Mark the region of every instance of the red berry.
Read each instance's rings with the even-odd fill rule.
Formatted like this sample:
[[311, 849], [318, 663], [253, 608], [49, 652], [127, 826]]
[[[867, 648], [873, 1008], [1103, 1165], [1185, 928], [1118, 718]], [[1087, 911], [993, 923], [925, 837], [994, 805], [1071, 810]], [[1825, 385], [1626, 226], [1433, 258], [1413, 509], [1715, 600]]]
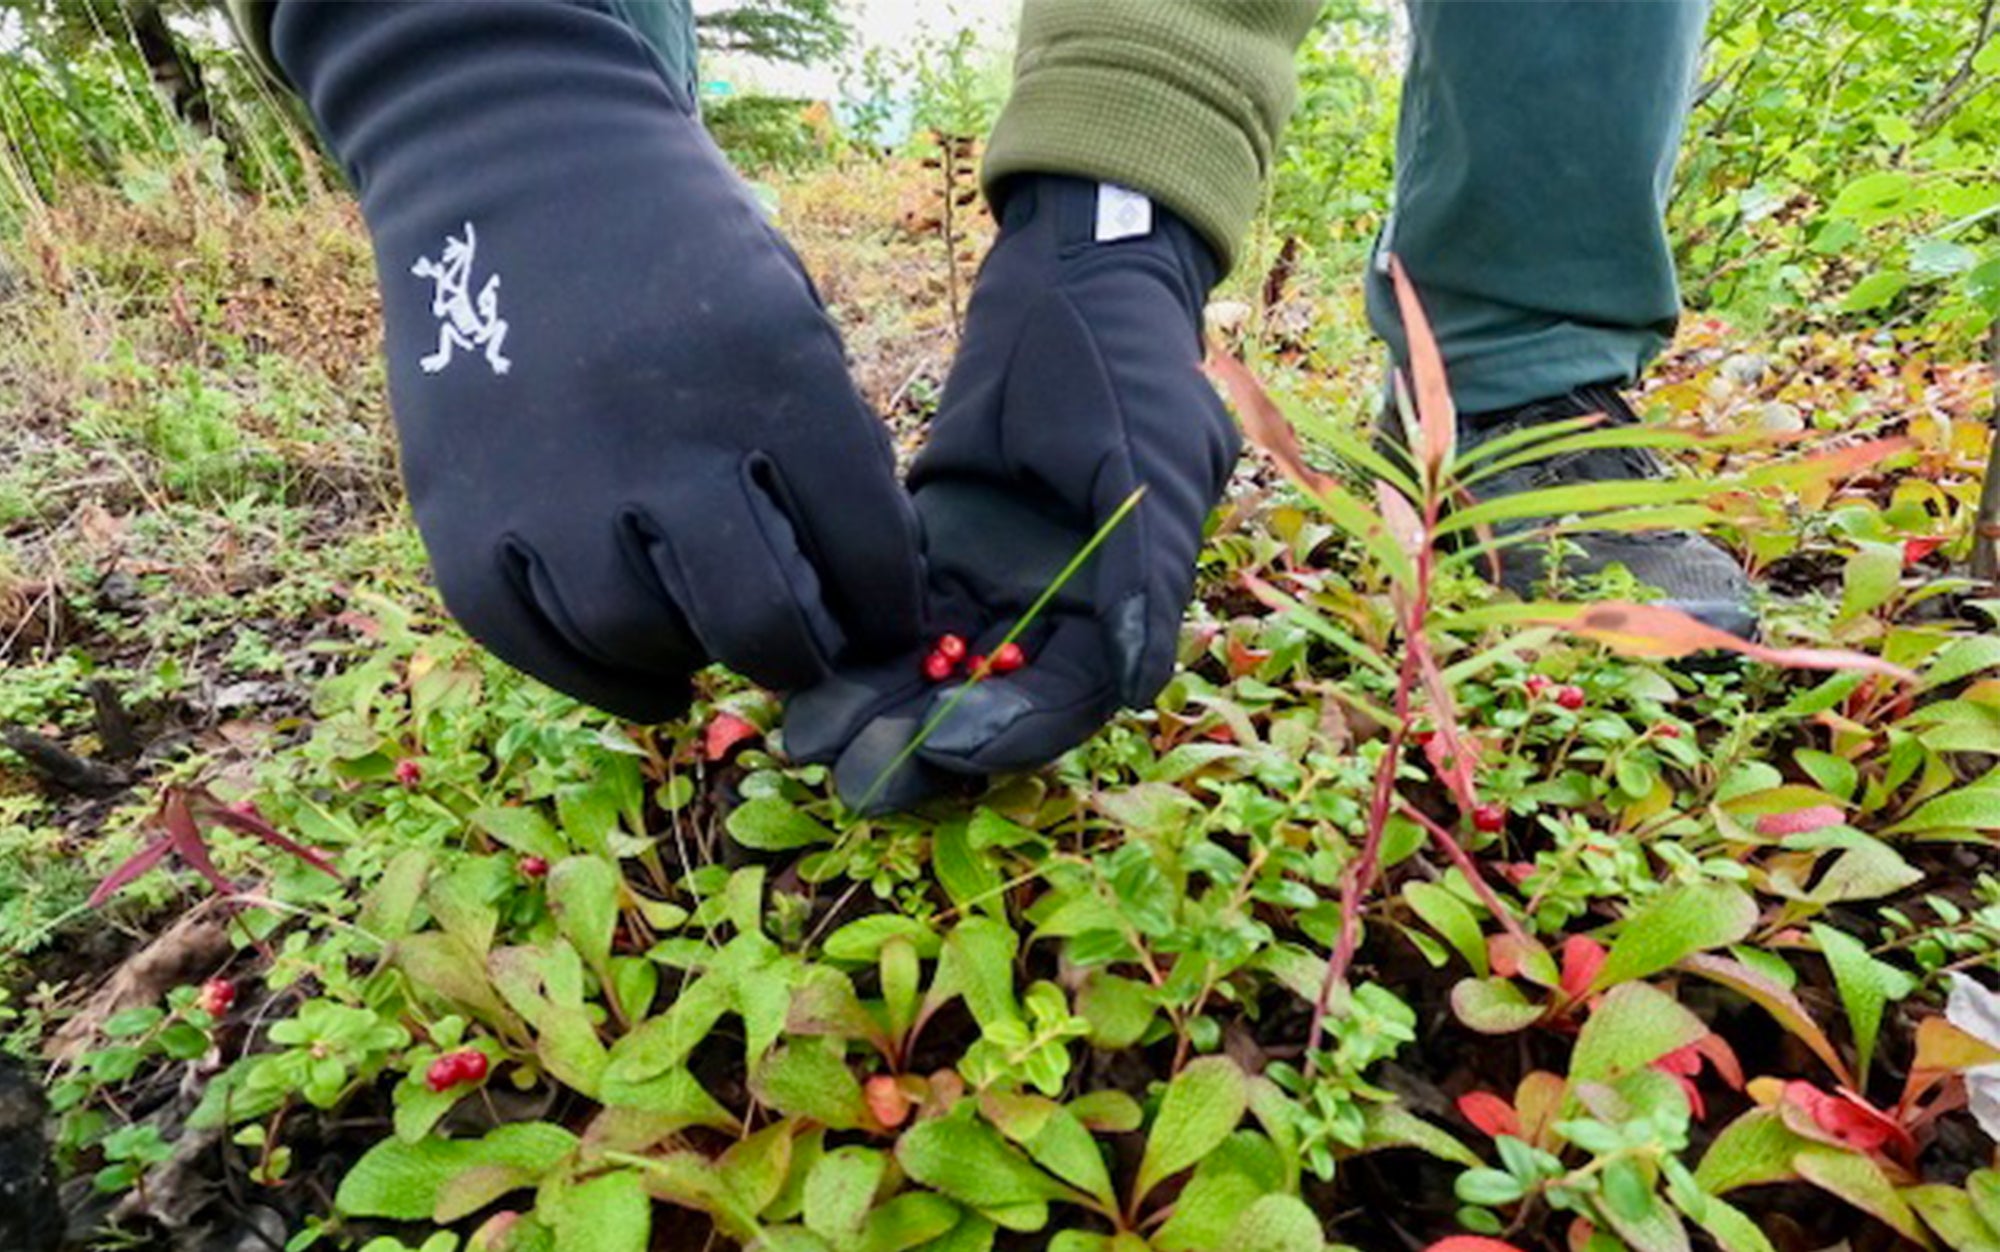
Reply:
[[214, 978], [203, 983], [196, 1000], [196, 1005], [210, 1016], [219, 1019], [225, 1015], [233, 1004], [236, 996], [236, 990], [230, 979]]
[[990, 659], [990, 665], [994, 673], [1004, 674], [1020, 670], [1026, 663], [1025, 654], [1018, 644], [1010, 642], [1004, 644], [994, 651]]
[[954, 664], [961, 662], [968, 656], [969, 649], [964, 637], [948, 633], [939, 638], [935, 647], [935, 653], [944, 657]]
[[1582, 688], [1574, 685], [1564, 685], [1556, 692], [1556, 701], [1564, 709], [1573, 711], [1580, 710], [1586, 703], [1586, 695]]
[[1437, 730], [1425, 728], [1412, 732], [1410, 738], [1418, 747], [1427, 747], [1437, 738]]
[[1506, 811], [1501, 805], [1489, 802], [1476, 805], [1471, 816], [1475, 829], [1483, 833], [1497, 833], [1504, 829], [1506, 822]]
[[923, 673], [930, 682], [941, 683], [949, 679], [956, 670], [956, 664], [939, 650], [928, 655], [923, 662]]
[[967, 670], [976, 678], [983, 678], [989, 667], [988, 657], [984, 654], [973, 654], [966, 659]]
[[425, 1084], [433, 1093], [440, 1093], [464, 1083], [478, 1083], [484, 1079], [488, 1071], [488, 1061], [484, 1053], [471, 1049], [463, 1049], [438, 1056], [426, 1069]]
[[1546, 676], [1539, 674], [1532, 674], [1525, 681], [1526, 691], [1531, 698], [1539, 698], [1551, 684], [1551, 680]]
[[544, 878], [549, 870], [549, 865], [546, 859], [536, 855], [527, 855], [520, 858], [517, 867], [522, 876], [532, 880]]
[[1654, 732], [1658, 737], [1666, 739], [1680, 739], [1683, 733], [1678, 726], [1667, 723], [1662, 723], [1655, 727]]
[[416, 759], [406, 758], [397, 762], [394, 773], [397, 782], [406, 788], [413, 788], [421, 782], [423, 774], [422, 765]]

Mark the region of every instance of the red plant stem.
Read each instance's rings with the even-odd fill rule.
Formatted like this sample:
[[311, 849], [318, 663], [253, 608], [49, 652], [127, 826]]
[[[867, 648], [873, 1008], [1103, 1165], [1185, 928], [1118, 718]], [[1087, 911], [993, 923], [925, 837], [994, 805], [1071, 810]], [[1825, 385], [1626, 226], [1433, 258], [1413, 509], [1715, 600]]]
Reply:
[[[1305, 1076], [1312, 1078], [1335, 988], [1343, 984], [1357, 944], [1359, 911], [1362, 897], [1379, 874], [1379, 852], [1393, 797], [1394, 776], [1401, 756], [1405, 733], [1401, 726], [1393, 733], [1377, 773], [1366, 835], [1360, 855], [1349, 869], [1342, 884], [1339, 932], [1315, 1003], [1306, 1048]], [[1407, 698], [1399, 692], [1399, 704]]]
[[1422, 825], [1466, 879], [1481, 903], [1513, 938], [1525, 945], [1532, 942], [1513, 915], [1487, 882], [1477, 864], [1452, 834], [1422, 811], [1405, 801], [1398, 806], [1403, 813]]

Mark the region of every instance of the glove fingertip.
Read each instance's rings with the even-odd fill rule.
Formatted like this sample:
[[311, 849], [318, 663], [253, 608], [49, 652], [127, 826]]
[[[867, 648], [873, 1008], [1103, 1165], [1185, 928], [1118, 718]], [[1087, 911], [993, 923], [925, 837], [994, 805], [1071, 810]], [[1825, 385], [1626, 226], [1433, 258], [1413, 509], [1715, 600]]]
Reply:
[[879, 718], [863, 729], [841, 755], [834, 769], [835, 786], [843, 804], [859, 815], [869, 817], [907, 810], [946, 791], [948, 780], [906, 751], [920, 724], [915, 717]]

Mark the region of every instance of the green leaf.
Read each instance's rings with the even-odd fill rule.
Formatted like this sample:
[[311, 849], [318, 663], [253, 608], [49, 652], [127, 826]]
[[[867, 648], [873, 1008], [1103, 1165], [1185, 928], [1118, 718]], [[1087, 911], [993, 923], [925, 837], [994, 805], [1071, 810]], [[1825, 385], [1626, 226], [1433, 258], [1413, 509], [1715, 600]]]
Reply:
[[1241, 1068], [1228, 1056], [1214, 1056], [1193, 1061], [1170, 1082], [1149, 1135], [1135, 1185], [1135, 1195], [1142, 1201], [1159, 1183], [1191, 1167], [1222, 1143], [1241, 1121], [1248, 1104], [1248, 1088]]
[[1415, 1114], [1399, 1103], [1367, 1104], [1363, 1108], [1364, 1128], [1361, 1152], [1369, 1152], [1397, 1148], [1410, 1148], [1422, 1151], [1436, 1158], [1469, 1167], [1478, 1166], [1480, 1158], [1450, 1133]]
[[1047, 1220], [1047, 1204], [1051, 1201], [1082, 1203], [1086, 1198], [1036, 1167], [1024, 1154], [1007, 1143], [991, 1126], [974, 1117], [971, 1101], [964, 1101], [948, 1116], [924, 1120], [907, 1130], [897, 1142], [896, 1159], [911, 1179], [984, 1212], [1011, 1230], [1040, 1230]]
[[946, 1197], [926, 1192], [906, 1192], [893, 1197], [869, 1213], [856, 1252], [901, 1252], [950, 1234], [960, 1225], [964, 1210]]
[[1693, 1044], [1708, 1033], [1706, 1026], [1671, 996], [1645, 983], [1626, 983], [1609, 990], [1583, 1026], [1570, 1062], [1571, 1083], [1602, 1082], [1648, 1065], [1668, 1053]]
[[1835, 1147], [1814, 1143], [1803, 1148], [1795, 1155], [1794, 1162], [1800, 1177], [1877, 1218], [1915, 1243], [1928, 1248], [1932, 1244], [1922, 1224], [1881, 1168], [1867, 1157]]
[[879, 913], [847, 924], [827, 937], [822, 951], [830, 960], [873, 964], [879, 957], [882, 946], [892, 938], [906, 939], [921, 957], [935, 957], [939, 950], [939, 938], [931, 927], [912, 918], [894, 913]]
[[725, 823], [728, 833], [739, 844], [759, 851], [785, 851], [835, 842], [833, 831], [783, 798], [775, 796], [764, 796], [748, 801], [730, 813]]
[[1238, 1131], [1201, 1162], [1173, 1202], [1171, 1214], [1152, 1241], [1158, 1252], [1205, 1252], [1229, 1245], [1246, 1210], [1264, 1196], [1282, 1191], [1290, 1184], [1285, 1162], [1270, 1139], [1253, 1132]]
[[1517, 985], [1505, 978], [1492, 977], [1480, 979], [1463, 979], [1453, 986], [1450, 997], [1454, 1013], [1464, 1025], [1477, 1032], [1490, 1035], [1505, 1035], [1525, 1029], [1541, 1019], [1545, 1011], [1542, 1005], [1530, 1003]]
[[793, 1121], [778, 1121], [731, 1145], [715, 1163], [715, 1173], [723, 1188], [735, 1202], [736, 1211], [751, 1218], [749, 1225], [754, 1227], [756, 1216], [780, 1199], [790, 1174], [797, 1127]]
[[1908, 285], [1908, 276], [1901, 270], [1890, 269], [1875, 272], [1854, 285], [1841, 303], [1841, 309], [1846, 312], [1855, 313], [1877, 310], [1891, 303]]
[[1811, 929], [1821, 952], [1829, 964], [1849, 1022], [1857, 1052], [1855, 1075], [1865, 1087], [1885, 1005], [1906, 997], [1916, 989], [1915, 981], [1902, 971], [1871, 956], [1864, 944], [1843, 932], [1816, 922]]
[[1296, 1197], [1287, 1195], [1267, 1195], [1253, 1203], [1244, 1213], [1228, 1245], [1235, 1252], [1322, 1252], [1326, 1238], [1318, 1218], [1306, 1204]]
[[873, 1124], [860, 1085], [843, 1059], [841, 1041], [817, 1038], [795, 1038], [770, 1053], [753, 1068], [750, 1087], [759, 1100], [786, 1114], [805, 1117], [834, 1130], [849, 1130]]
[[1740, 1210], [1713, 1196], [1701, 1196], [1700, 1201], [1700, 1216], [1691, 1218], [1715, 1240], [1723, 1252], [1775, 1252], [1774, 1245], [1750, 1217]]
[[1497, 1207], [1515, 1203], [1525, 1196], [1526, 1188], [1522, 1181], [1506, 1171], [1482, 1167], [1467, 1170], [1458, 1176], [1454, 1185], [1454, 1194], [1462, 1203], [1484, 1207]]
[[652, 1205], [641, 1176], [633, 1170], [620, 1170], [560, 1190], [552, 1213], [547, 1202], [537, 1205], [537, 1213], [554, 1228], [555, 1237], [554, 1252], [646, 1252], [650, 1242]]
[[1676, 964], [1692, 954], [1735, 943], [1747, 936], [1757, 921], [1758, 909], [1753, 897], [1733, 883], [1713, 882], [1672, 888], [1660, 893], [1625, 920], [1592, 986], [1599, 990], [1653, 975]]
[[507, 806], [489, 806], [474, 811], [469, 819], [474, 826], [509, 848], [524, 855], [538, 856], [552, 865], [569, 855], [570, 847], [538, 808]]
[[[2000, 635], [1980, 634], [1955, 639], [1936, 653], [1922, 671], [1922, 686], [1928, 691], [1957, 682], [1962, 679], [2000, 667]], [[1992, 47], [2000, 48], [1999, 40]]]
[[1702, 1158], [1694, 1174], [1696, 1184], [1711, 1195], [1721, 1195], [1737, 1188], [1796, 1179], [1797, 1173], [1793, 1159], [1798, 1150], [1810, 1142], [1786, 1127], [1778, 1113], [1755, 1107], [1733, 1121], [1719, 1133]]
[[336, 1207], [349, 1216], [415, 1221], [432, 1219], [440, 1191], [447, 1183], [468, 1170], [499, 1167], [515, 1172], [524, 1186], [533, 1185], [576, 1149], [579, 1140], [568, 1131], [545, 1122], [507, 1124], [476, 1140], [429, 1139], [413, 1144], [387, 1138], [368, 1150], [343, 1179], [336, 1195]]
[[1889, 834], [1910, 833], [1949, 829], [1969, 829], [2000, 832], [2000, 783], [1982, 781], [1975, 784], [1942, 794], [1926, 802], [1908, 817], [1888, 829]]
[[961, 922], [946, 939], [924, 1008], [927, 1016], [955, 996], [961, 996], [982, 1030], [990, 1030], [998, 1023], [1019, 1021], [1022, 1017], [1014, 995], [1013, 963], [1018, 940], [1012, 928], [991, 919], [975, 917]]
[[1843, 620], [1858, 618], [1884, 605], [1900, 592], [1904, 560], [1900, 545], [1864, 542], [1857, 545], [1857, 551], [1847, 559], [1843, 571], [1843, 592], [1840, 615]]
[[730, 1132], [737, 1128], [736, 1120], [685, 1067], [677, 1067], [637, 1082], [616, 1081], [608, 1077], [601, 1083], [598, 1097], [607, 1108], [645, 1114], [656, 1136], [662, 1137], [688, 1127], [701, 1126]]
[[1489, 974], [1487, 946], [1477, 918], [1469, 907], [1447, 888], [1437, 884], [1414, 879], [1405, 884], [1401, 895], [1420, 918], [1450, 944], [1471, 967], [1477, 977], [1484, 978]]
[[1108, 1051], [1115, 1051], [1131, 1047], [1140, 1041], [1157, 1016], [1157, 998], [1152, 985], [1093, 969], [1088, 973], [1078, 994], [1077, 1013], [1091, 1025], [1088, 1040], [1093, 1047]]
[[1644, 1195], [1644, 1204], [1631, 1209], [1622, 1209], [1609, 1203], [1598, 1204], [1597, 1210], [1620, 1239], [1634, 1252], [1689, 1252], [1691, 1245], [1686, 1229], [1679, 1215], [1648, 1190]]
[[972, 846], [967, 827], [959, 823], [951, 823], [939, 828], [932, 838], [933, 871], [947, 895], [962, 912], [982, 912], [1004, 919], [1003, 880], [986, 855]]
[[1960, 1189], [1940, 1184], [1933, 1184], [1907, 1188], [1902, 1193], [1903, 1197], [1953, 1252], [2000, 1252], [2000, 1235], [1981, 1216], [1969, 1195]]
[[546, 896], [561, 933], [568, 938], [589, 968], [602, 974], [607, 968], [619, 914], [618, 898], [622, 877], [613, 864], [596, 857], [577, 856], [555, 863], [546, 880]]
[[602, 1077], [608, 1088], [610, 1083], [637, 1084], [679, 1067], [731, 1008], [732, 996], [726, 979], [710, 973], [692, 982], [668, 1008], [617, 1041], [610, 1050], [608, 1067]]
[[809, 1229], [836, 1246], [846, 1246], [858, 1240], [888, 1166], [888, 1159], [878, 1150], [858, 1147], [844, 1147], [825, 1153], [814, 1166], [807, 1178], [804, 1195], [804, 1222]]

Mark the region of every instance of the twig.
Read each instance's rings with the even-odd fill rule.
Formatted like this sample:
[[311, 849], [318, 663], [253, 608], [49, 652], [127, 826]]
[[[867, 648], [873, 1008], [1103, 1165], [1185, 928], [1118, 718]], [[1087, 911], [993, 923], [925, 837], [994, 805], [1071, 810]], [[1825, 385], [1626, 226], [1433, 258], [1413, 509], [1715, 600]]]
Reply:
[[81, 796], [101, 798], [116, 794], [130, 785], [130, 780], [124, 772], [77, 755], [44, 736], [17, 726], [0, 726], [0, 743], [20, 757], [32, 772], [55, 787]]
[[1975, 519], [1971, 571], [1975, 578], [1990, 583], [2000, 580], [2000, 321], [1989, 332], [1988, 347], [1989, 373], [1993, 381], [1993, 413], [1990, 421], [1992, 437], [1978, 512]]

